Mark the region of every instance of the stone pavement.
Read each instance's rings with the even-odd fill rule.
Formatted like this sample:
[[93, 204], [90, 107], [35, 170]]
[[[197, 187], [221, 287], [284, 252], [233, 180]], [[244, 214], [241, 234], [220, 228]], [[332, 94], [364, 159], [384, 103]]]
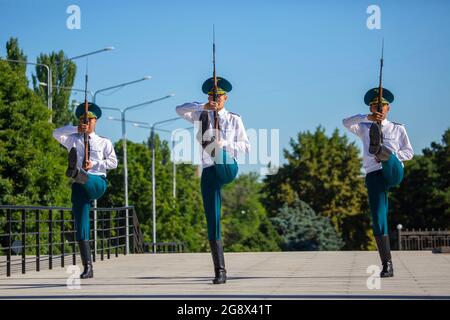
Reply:
[[369, 289], [367, 283], [370, 276], [366, 269], [371, 265], [379, 266], [379, 258], [377, 252], [348, 252], [276, 252], [254, 253], [224, 253], [229, 279], [225, 285], [213, 285], [211, 281], [213, 273], [210, 253], [142, 254], [114, 257], [109, 260], [99, 261], [94, 264], [94, 279], [81, 280], [81, 289], [69, 289], [66, 284], [69, 276], [66, 269], [56, 265], [53, 270], [43, 270], [39, 272], [15, 273], [10, 277], [0, 275], [0, 299], [92, 299], [282, 299], [450, 299], [450, 254], [435, 254], [425, 251], [392, 251], [395, 273], [395, 277], [387, 279], [372, 279], [368, 283], [373, 285], [380, 280], [380, 289]]

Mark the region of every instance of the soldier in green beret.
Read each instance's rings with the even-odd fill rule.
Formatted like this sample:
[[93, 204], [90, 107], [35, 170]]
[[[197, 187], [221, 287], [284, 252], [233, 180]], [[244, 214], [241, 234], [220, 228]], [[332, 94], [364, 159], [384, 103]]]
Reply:
[[358, 136], [363, 141], [363, 164], [366, 174], [365, 182], [368, 190], [369, 203], [372, 220], [372, 227], [382, 264], [381, 277], [393, 277], [394, 273], [391, 255], [387, 220], [388, 208], [388, 192], [391, 187], [399, 185], [402, 181], [404, 168], [403, 161], [411, 160], [414, 153], [407, 134], [405, 126], [399, 123], [388, 121], [387, 116], [395, 96], [387, 89], [383, 88], [382, 93], [381, 110], [378, 112], [379, 88], [373, 88], [366, 93], [364, 98], [365, 104], [369, 106], [370, 114], [360, 114], [344, 119], [343, 124], [348, 130]]
[[[84, 115], [84, 103], [77, 106], [75, 114], [80, 121], [78, 126], [67, 126], [60, 128], [54, 130], [53, 135], [57, 141], [69, 150], [68, 159], [68, 167], [66, 171], [66, 175], [73, 179], [72, 190], [72, 210], [74, 215], [76, 230], [76, 239], [79, 244], [81, 258], [84, 270], [80, 277], [84, 279], [93, 277], [93, 270], [91, 258], [91, 251], [89, 243], [90, 235], [90, 225], [89, 214], [91, 206], [91, 201], [98, 199], [105, 193], [107, 186], [106, 171], [117, 167], [117, 158], [112, 143], [109, 139], [99, 136], [95, 132], [96, 124], [102, 113], [101, 109], [95, 104], [89, 102], [88, 111], [88, 124], [83, 123]], [[85, 154], [84, 137], [84, 133], [88, 133], [89, 159], [86, 166], [84, 163]]]

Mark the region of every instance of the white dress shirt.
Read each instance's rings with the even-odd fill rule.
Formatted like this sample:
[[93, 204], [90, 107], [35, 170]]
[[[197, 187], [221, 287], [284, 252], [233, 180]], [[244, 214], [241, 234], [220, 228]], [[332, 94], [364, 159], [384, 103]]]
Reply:
[[[243, 122], [240, 116], [234, 113], [230, 112], [223, 108], [218, 113], [219, 117], [220, 139], [223, 144], [223, 146], [229, 155], [236, 159], [238, 152], [249, 152], [250, 146]], [[202, 108], [207, 103], [193, 102], [183, 104], [176, 107], [177, 114], [192, 123], [199, 120], [202, 111], [207, 111]], [[214, 162], [210, 155], [201, 148], [202, 166], [204, 168], [214, 165]], [[214, 116], [214, 111], [208, 110], [210, 122], [209, 123], [209, 129], [213, 129], [213, 124], [212, 120]], [[201, 122], [198, 127], [201, 131]], [[208, 137], [208, 132], [205, 136], [206, 140]]]
[[[414, 153], [405, 128], [402, 124], [395, 123], [386, 119], [382, 121], [382, 127], [383, 145], [385, 146], [395, 154], [400, 161], [412, 160]], [[362, 139], [363, 145], [363, 166], [367, 174], [374, 171], [382, 169], [382, 164], [376, 160], [375, 156], [369, 153], [370, 139], [369, 134], [370, 128], [373, 122], [368, 119], [366, 115], [359, 114], [345, 119], [343, 121], [344, 126], [350, 131]]]
[[[106, 176], [106, 170], [108, 170], [116, 168], [118, 163], [112, 142], [109, 139], [96, 135], [95, 132], [89, 134], [90, 160], [94, 166], [87, 172], [94, 175], [101, 175]], [[77, 126], [68, 126], [58, 128], [54, 130], [53, 135], [56, 140], [70, 151], [71, 147], [76, 147], [78, 157], [77, 168], [81, 168], [84, 158], [84, 133], [78, 133]]]

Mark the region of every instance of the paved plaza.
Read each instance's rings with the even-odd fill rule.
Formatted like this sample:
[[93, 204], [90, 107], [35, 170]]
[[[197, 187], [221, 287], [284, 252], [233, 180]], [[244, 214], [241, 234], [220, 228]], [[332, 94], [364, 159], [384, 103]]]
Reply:
[[[351, 251], [352, 252], [283, 252], [249, 253], [224, 253], [229, 279], [225, 285], [212, 285], [211, 280], [213, 273], [210, 253], [146, 254], [141, 254], [113, 257], [109, 260], [97, 261], [94, 265], [94, 279], [81, 280], [81, 289], [71, 289], [67, 287], [67, 280], [70, 275], [66, 272], [71, 260], [67, 260], [66, 267], [62, 269], [57, 263], [53, 270], [29, 271], [25, 274], [16, 271], [11, 277], [0, 275], [0, 299], [88, 299], [240, 299], [414, 299], [450, 299], [450, 254], [436, 254], [426, 251], [392, 251], [396, 277], [385, 279], [368, 279], [371, 275], [366, 271], [370, 265], [378, 266], [379, 260], [377, 252]], [[368, 283], [374, 286], [380, 280], [380, 288], [368, 289]]]

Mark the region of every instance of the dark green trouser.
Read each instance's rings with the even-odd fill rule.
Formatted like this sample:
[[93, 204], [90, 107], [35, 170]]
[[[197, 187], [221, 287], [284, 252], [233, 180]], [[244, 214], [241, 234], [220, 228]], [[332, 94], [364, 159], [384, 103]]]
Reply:
[[76, 230], [76, 241], [89, 240], [90, 236], [90, 227], [89, 214], [92, 200], [99, 199], [105, 192], [107, 188], [107, 181], [106, 177], [89, 174], [89, 178], [85, 184], [73, 183], [72, 186], [72, 210], [74, 215]]
[[207, 221], [208, 235], [208, 240], [221, 240], [221, 224], [220, 220], [221, 212], [221, 189], [223, 185], [232, 182], [235, 178], [238, 172], [238, 166], [236, 161], [228, 155], [228, 153], [221, 149], [218, 153], [215, 159], [215, 165], [203, 169], [201, 179], [201, 189], [203, 200], [203, 205]]
[[388, 226], [387, 222], [388, 206], [388, 190], [392, 187], [400, 184], [403, 178], [403, 172], [404, 172], [402, 164], [394, 154], [390, 156], [389, 160], [382, 162], [382, 169], [370, 173], [366, 175], [365, 183], [368, 190], [370, 211], [372, 218], [372, 228], [375, 236], [382, 235], [388, 235]]

